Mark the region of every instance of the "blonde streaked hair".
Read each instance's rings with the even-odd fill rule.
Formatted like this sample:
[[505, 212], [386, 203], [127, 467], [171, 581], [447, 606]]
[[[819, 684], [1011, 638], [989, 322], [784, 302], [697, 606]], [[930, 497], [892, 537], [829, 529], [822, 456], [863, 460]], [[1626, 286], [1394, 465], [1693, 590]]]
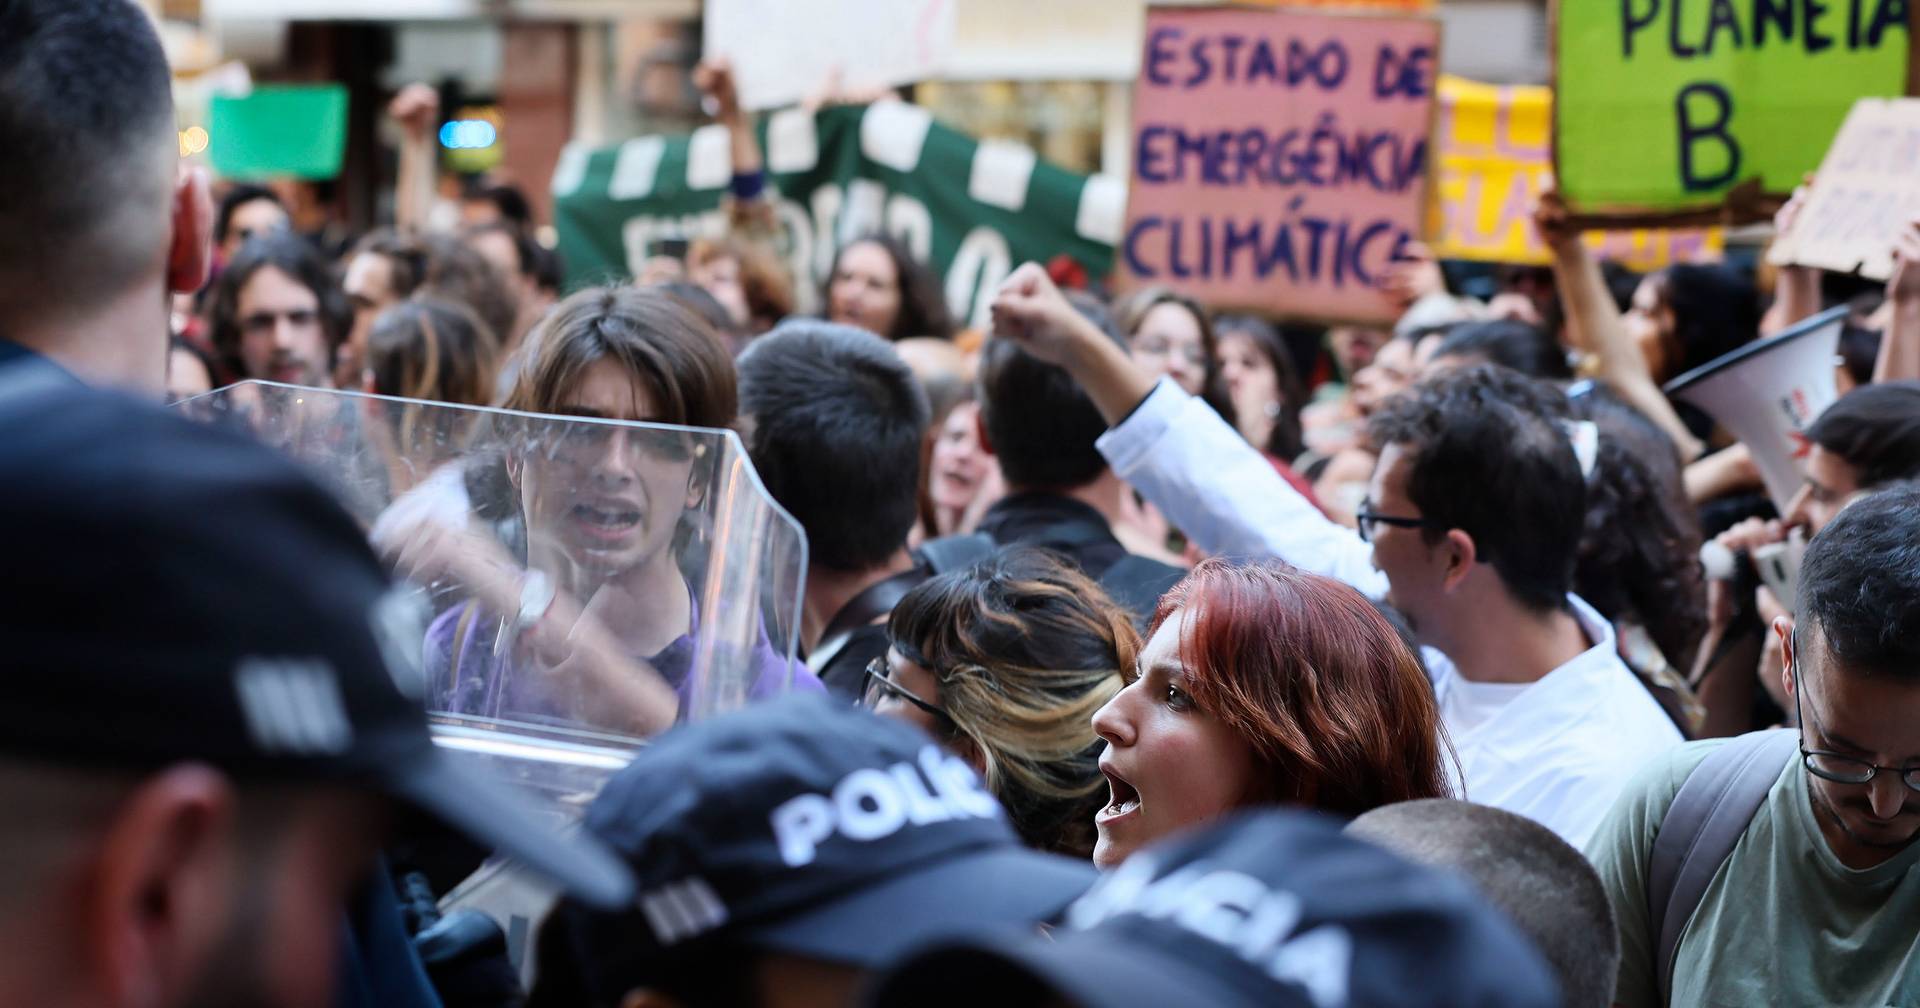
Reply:
[[1092, 716], [1123, 687], [1122, 669], [1132, 669], [1141, 643], [1129, 617], [1099, 586], [1059, 555], [1046, 550], [1016, 547], [1003, 550], [973, 567], [938, 576], [911, 590], [893, 610], [888, 629], [893, 647], [934, 674], [940, 686], [939, 705], [947, 712], [954, 734], [969, 741], [983, 760], [986, 781], [1028, 846], [1089, 857], [1095, 840], [1093, 816], [1108, 796], [1097, 762], [1102, 745], [1092, 726]]

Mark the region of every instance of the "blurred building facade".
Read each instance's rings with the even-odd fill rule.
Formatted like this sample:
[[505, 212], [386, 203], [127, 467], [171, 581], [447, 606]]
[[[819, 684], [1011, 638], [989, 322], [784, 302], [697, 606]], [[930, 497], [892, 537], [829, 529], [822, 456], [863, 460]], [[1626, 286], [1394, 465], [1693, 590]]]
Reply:
[[[207, 93], [252, 82], [339, 82], [350, 92], [347, 156], [338, 181], [317, 187], [316, 201], [346, 230], [360, 230], [388, 217], [397, 137], [382, 116], [387, 97], [409, 81], [426, 81], [440, 90], [444, 119], [489, 124], [495, 142], [478, 148], [463, 141], [489, 132], [454, 131], [455, 146], [440, 151], [450, 174], [484, 172], [519, 185], [535, 200], [538, 220], [549, 220], [546, 192], [561, 148], [570, 141], [601, 145], [652, 132], [684, 132], [703, 121], [688, 75], [700, 54], [702, 0], [139, 0], [165, 22], [179, 86], [183, 134], [202, 122]], [[1123, 174], [1128, 168], [1129, 85], [1138, 70], [1145, 0], [956, 0], [954, 45], [940, 78], [910, 88], [907, 95], [945, 121], [978, 137], [1021, 141], [1065, 168]], [[1492, 83], [1544, 83], [1548, 77], [1545, 0], [1439, 0], [1434, 13], [1444, 22], [1444, 71]]]

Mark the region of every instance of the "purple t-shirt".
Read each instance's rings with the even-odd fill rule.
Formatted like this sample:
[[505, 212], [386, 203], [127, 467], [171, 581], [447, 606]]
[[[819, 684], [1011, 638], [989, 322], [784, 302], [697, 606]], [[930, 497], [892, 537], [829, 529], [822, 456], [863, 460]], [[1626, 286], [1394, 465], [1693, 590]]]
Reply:
[[[580, 723], [547, 688], [547, 677], [515, 660], [511, 629], [502, 637], [502, 620], [474, 604], [457, 605], [440, 615], [427, 630], [423, 658], [431, 710], [574, 727]], [[753, 672], [747, 698], [757, 699], [787, 691], [824, 692], [824, 686], [806, 666], [788, 661], [773, 650], [763, 627], [751, 652], [744, 657]], [[690, 631], [653, 656], [641, 656], [675, 689], [683, 719], [691, 703], [694, 684], [689, 674], [701, 618], [695, 602]], [[457, 658], [453, 654], [460, 621], [472, 609]]]

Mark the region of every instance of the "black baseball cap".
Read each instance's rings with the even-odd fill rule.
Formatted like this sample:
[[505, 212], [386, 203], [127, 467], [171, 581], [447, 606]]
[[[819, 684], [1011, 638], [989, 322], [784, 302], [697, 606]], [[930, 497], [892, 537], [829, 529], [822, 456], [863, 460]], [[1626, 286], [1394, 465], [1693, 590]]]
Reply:
[[369, 786], [428, 812], [475, 841], [556, 881], [587, 902], [618, 906], [632, 893], [625, 866], [598, 845], [555, 837], [508, 789], [453, 763], [431, 740], [421, 701], [424, 615], [411, 596], [393, 584], [352, 518], [291, 460], [243, 433], [206, 426], [146, 402], [80, 385], [48, 364], [28, 361], [0, 367], [0, 535], [12, 570], [0, 583], [0, 666], [5, 667], [8, 727], [0, 733], [0, 755], [72, 766], [143, 770], [182, 761], [206, 761], [239, 780], [337, 782]]
[[909, 955], [878, 980], [869, 1003], [880, 1006], [965, 1003], [1015, 1006], [1069, 1004], [1090, 1008], [1186, 1004], [1225, 1006], [1477, 1006], [1481, 1008], [1549, 1008], [1560, 1003], [1554, 977], [1526, 938], [1460, 879], [1410, 862], [1341, 833], [1338, 822], [1307, 812], [1270, 810], [1250, 813], [1146, 849], [1129, 858], [1071, 906], [1050, 940], [1001, 932], [940, 941]]
[[1097, 875], [1089, 862], [1023, 848], [999, 805], [966, 762], [906, 723], [809, 693], [776, 698], [707, 721], [679, 726], [661, 737], [609, 781], [586, 814], [586, 829], [625, 855], [637, 877], [637, 907], [618, 917], [560, 911], [546, 926], [570, 932], [558, 939], [590, 995], [614, 1004], [630, 989], [654, 985], [676, 957], [720, 942], [863, 968], [876, 968], [915, 944], [952, 929], [986, 925], [1037, 925], [1084, 891]]

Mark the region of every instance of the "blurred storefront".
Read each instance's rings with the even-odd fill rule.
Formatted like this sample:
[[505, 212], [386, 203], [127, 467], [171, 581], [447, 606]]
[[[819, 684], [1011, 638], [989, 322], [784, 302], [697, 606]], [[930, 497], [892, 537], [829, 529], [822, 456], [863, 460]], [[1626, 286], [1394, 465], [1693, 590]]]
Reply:
[[[534, 200], [537, 220], [550, 220], [549, 182], [560, 151], [569, 142], [599, 145], [643, 134], [684, 132], [704, 120], [688, 74], [700, 54], [703, 0], [140, 0], [165, 22], [175, 58], [184, 153], [206, 140], [208, 96], [265, 82], [337, 82], [349, 94], [344, 157], [338, 179], [308, 186], [311, 210], [344, 230], [361, 230], [389, 216], [398, 136], [383, 115], [387, 98], [408, 81], [425, 81], [438, 88], [448, 126], [440, 152], [444, 171], [512, 180]], [[1080, 172], [1126, 173], [1130, 88], [1138, 66], [1145, 0], [956, 0], [953, 44], [938, 78], [909, 88], [909, 97], [945, 122], [979, 139], [1018, 140], [1052, 163]], [[1544, 0], [1443, 0], [1434, 9], [1446, 25], [1442, 64], [1450, 72], [1493, 83], [1542, 83], [1547, 77]]]

